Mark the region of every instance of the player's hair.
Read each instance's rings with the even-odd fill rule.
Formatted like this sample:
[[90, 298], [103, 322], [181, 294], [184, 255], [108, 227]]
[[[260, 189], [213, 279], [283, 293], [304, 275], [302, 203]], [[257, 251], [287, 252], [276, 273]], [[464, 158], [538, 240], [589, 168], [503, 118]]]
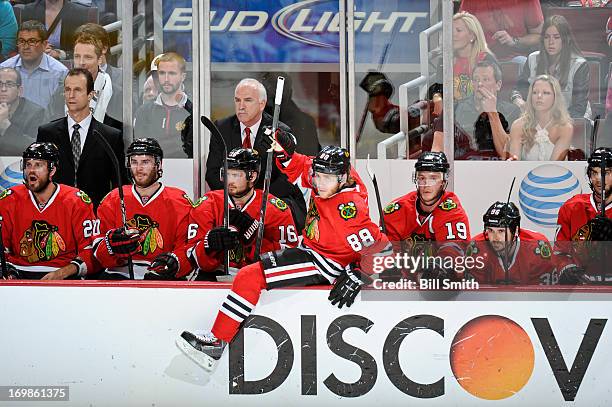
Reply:
[[184, 58], [179, 54], [175, 52], [166, 52], [157, 58], [155, 67], [159, 68], [159, 64], [162, 62], [171, 62], [173, 61], [178, 63], [180, 69], [183, 74], [186, 70], [186, 63]]
[[477, 68], [486, 68], [490, 67], [493, 69], [494, 77], [496, 82], [502, 81], [503, 75], [501, 69], [498, 64], [493, 62], [489, 60], [483, 60], [481, 61], [477, 62], [472, 71], [472, 75]]
[[100, 41], [102, 45], [103, 49], [108, 49], [110, 45], [110, 40], [108, 32], [100, 25], [95, 23], [85, 23], [77, 28], [74, 33], [74, 38], [78, 38], [80, 36], [84, 34], [88, 34], [94, 37]]
[[532, 94], [534, 86], [537, 82], [542, 81], [548, 83], [552, 88], [554, 96], [554, 103], [550, 110], [552, 121], [549, 127], [559, 127], [573, 123], [566, 106], [564, 98], [561, 92], [559, 81], [554, 77], [550, 75], [538, 75], [532, 83], [529, 88], [525, 111], [522, 116], [523, 120], [523, 126], [522, 143], [528, 152], [532, 148], [535, 142], [536, 127], [538, 122], [532, 100]]
[[472, 43], [472, 47], [468, 61], [470, 70], [474, 67], [477, 61], [478, 57], [482, 53], [487, 53], [492, 54], [488, 47], [482, 27], [478, 19], [473, 15], [467, 12], [463, 11], [455, 14], [453, 17], [453, 21], [459, 20], [463, 21], [466, 27], [471, 34], [474, 35], [474, 40]]
[[22, 84], [22, 78], [20, 73], [15, 68], [11, 67], [4, 67], [0, 68], [0, 73], [3, 72], [10, 72], [15, 74], [16, 78], [16, 82], [20, 87]]
[[23, 22], [19, 28], [17, 35], [23, 31], [33, 31], [37, 32], [42, 41], [47, 40], [47, 30], [44, 24], [38, 21], [34, 20], [29, 20], [24, 22]]
[[93, 45], [96, 54], [99, 58], [102, 54], [103, 50], [103, 44], [101, 40], [95, 36], [88, 32], [84, 32], [76, 37], [74, 44], [74, 48], [78, 44], [86, 44]]
[[540, 37], [540, 47], [539, 54], [537, 58], [536, 75], [548, 74], [551, 61], [546, 50], [544, 37], [547, 29], [554, 26], [559, 33], [562, 41], [562, 47], [560, 52], [558, 65], [559, 69], [559, 75], [558, 79], [563, 90], [567, 84], [571, 63], [571, 59], [582, 56], [582, 53], [577, 45], [569, 24], [565, 17], [558, 15], [553, 15], [546, 19], [543, 26]]
[[[76, 76], [83, 75], [85, 76], [87, 85], [86, 84], [87, 94], [91, 93], [94, 89], [94, 81], [93, 77], [89, 71], [90, 70], [88, 70], [84, 68], [73, 68], [68, 71], [66, 78], [70, 76]], [[64, 78], [64, 82], [65, 84], [65, 80]]]
[[263, 84], [255, 79], [251, 78], [243, 78], [237, 85], [235, 89], [237, 90], [239, 87], [244, 86], [250, 86], [255, 88], [258, 92], [260, 101], [267, 101], [267, 93], [265, 88]]

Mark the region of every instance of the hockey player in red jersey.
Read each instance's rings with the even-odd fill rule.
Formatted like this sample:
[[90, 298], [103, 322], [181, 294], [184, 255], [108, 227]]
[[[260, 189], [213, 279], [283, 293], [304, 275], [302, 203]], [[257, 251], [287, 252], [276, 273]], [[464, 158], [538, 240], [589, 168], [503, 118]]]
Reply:
[[[200, 279], [208, 279], [206, 273], [219, 269], [222, 265], [225, 250], [229, 250], [230, 270], [233, 275], [239, 269], [254, 262], [255, 243], [262, 199], [262, 190], [255, 188], [261, 166], [260, 157], [257, 151], [252, 149], [236, 148], [228, 154], [228, 192], [230, 197], [229, 212], [230, 229], [223, 227], [224, 201], [223, 190], [210, 191], [202, 197], [192, 212], [190, 218], [189, 254], [200, 271]], [[298, 235], [289, 206], [282, 200], [271, 195], [267, 201], [266, 218], [264, 224], [264, 236], [261, 248], [262, 252], [274, 251], [286, 247], [295, 247], [298, 242]]]
[[[466, 246], [470, 239], [470, 231], [468, 218], [457, 196], [452, 192], [446, 191], [449, 168], [449, 164], [444, 153], [440, 152], [425, 152], [420, 155], [415, 165], [413, 180], [416, 185], [416, 190], [394, 200], [385, 207], [383, 216], [389, 240], [394, 243], [394, 251], [405, 253], [411, 256], [425, 256], [454, 257], [463, 255]], [[447, 277], [455, 277], [450, 270], [446, 270]], [[383, 274], [383, 278], [393, 278], [393, 274]], [[429, 270], [438, 273], [445, 270]], [[429, 242], [436, 242], [435, 246]]]
[[102, 201], [97, 211], [103, 236], [97, 239], [94, 245], [94, 255], [106, 270], [97, 277], [104, 279], [129, 279], [127, 264], [130, 255], [134, 263], [134, 279], [170, 279], [181, 278], [191, 273], [192, 267], [186, 256], [187, 228], [192, 202], [183, 190], [165, 185], [161, 181], [163, 152], [157, 140], [150, 138], [137, 139], [128, 147], [126, 155], [126, 165], [133, 184], [123, 186], [128, 231], [123, 227], [118, 188], [111, 191]]
[[[572, 258], [578, 267], [584, 268], [582, 279], [577, 278], [567, 275], [567, 279], [562, 277], [562, 282], [569, 284], [589, 281], [596, 282], [612, 282], [612, 275], [608, 271], [612, 251], [610, 247], [612, 239], [612, 149], [605, 147], [600, 147], [595, 150], [588, 159], [587, 175], [592, 192], [587, 194], [579, 194], [571, 198], [562, 205], [558, 214], [558, 226], [555, 245], [555, 251], [563, 254]], [[605, 217], [601, 214], [602, 198], [602, 164], [604, 168], [605, 184], [603, 189], [605, 193]]]
[[70, 186], [57, 184], [53, 180], [59, 161], [59, 151], [54, 143], [37, 143], [28, 146], [22, 155], [22, 167], [24, 184], [12, 187], [0, 193], [0, 215], [2, 219], [2, 236], [7, 255], [7, 269], [4, 278], [12, 278], [55, 280], [82, 277], [97, 271], [91, 250], [94, 238], [99, 232], [99, 224], [94, 215], [90, 198], [83, 192]]
[[557, 267], [560, 266], [548, 240], [543, 234], [520, 227], [520, 213], [515, 204], [511, 202], [507, 204], [499, 201], [492, 204], [483, 216], [484, 232], [475, 236], [467, 249], [466, 257], [478, 259], [466, 274], [466, 278], [474, 278], [478, 283], [493, 284], [534, 285], [550, 285], [558, 283]]
[[308, 214], [302, 242], [298, 248], [291, 248], [263, 254], [260, 261], [241, 269], [234, 280], [231, 291], [221, 306], [211, 331], [200, 335], [185, 331], [177, 340], [177, 344], [184, 353], [205, 369], [211, 370], [222, 354], [225, 345], [233, 339], [242, 324], [258, 302], [261, 290], [281, 287], [326, 284], [334, 284], [329, 296], [331, 303], [340, 307], [352, 304], [364, 283], [368, 281], [366, 272], [359, 267], [361, 257], [391, 249], [387, 239], [370, 219], [366, 203], [352, 178], [348, 151], [340, 147], [326, 146], [313, 160], [306, 177], [296, 176], [299, 171], [296, 166], [303, 170], [304, 156], [294, 152], [295, 142], [287, 140], [286, 134], [277, 134], [278, 145], [274, 146], [277, 163], [285, 172], [293, 172], [294, 176], [288, 178], [294, 181], [298, 179], [307, 180], [306, 184], [311, 185], [314, 193]]

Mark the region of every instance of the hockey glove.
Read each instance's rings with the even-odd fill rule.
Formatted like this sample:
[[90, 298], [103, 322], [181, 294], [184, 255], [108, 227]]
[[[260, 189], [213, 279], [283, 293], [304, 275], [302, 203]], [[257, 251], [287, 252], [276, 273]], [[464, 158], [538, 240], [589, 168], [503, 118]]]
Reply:
[[248, 243], [252, 241], [257, 234], [259, 223], [258, 221], [254, 219], [247, 213], [234, 208], [231, 208], [229, 212], [229, 221], [231, 225], [237, 228], [239, 233], [239, 237], [244, 243]]
[[564, 268], [561, 272], [559, 276], [559, 285], [579, 285], [588, 284], [589, 282], [588, 278], [585, 275], [585, 270], [581, 267], [575, 265], [571, 265]]
[[388, 99], [392, 96], [394, 90], [393, 86], [386, 76], [382, 73], [378, 72], [368, 72], [362, 80], [359, 85], [362, 89], [366, 91], [370, 97], [381, 95]]
[[209, 253], [233, 249], [237, 247], [239, 243], [239, 234], [234, 230], [223, 227], [217, 227], [207, 232], [204, 239], [204, 245], [206, 253]]
[[7, 264], [7, 269], [3, 274], [3, 279], [6, 280], [20, 279], [22, 278], [20, 273], [18, 269], [16, 268], [11, 264]]
[[368, 276], [358, 268], [354, 268], [339, 276], [336, 280], [328, 298], [333, 306], [337, 304], [340, 309], [345, 305], [349, 307], [352, 305], [362, 286], [368, 282], [369, 280]]
[[123, 227], [115, 229], [112, 229], [107, 232], [105, 236], [105, 241], [108, 252], [112, 255], [116, 254], [123, 255], [127, 255], [134, 254], [138, 251], [140, 242], [140, 233], [135, 229], [130, 229], [126, 231]]
[[177, 256], [174, 253], [168, 252], [160, 254], [156, 257], [148, 268], [148, 271], [144, 275], [144, 280], [172, 280], [176, 278], [176, 274], [179, 269], [179, 264]]
[[591, 232], [590, 239], [592, 241], [612, 241], [612, 219], [604, 218], [600, 216], [596, 216], [587, 223], [590, 227]]
[[291, 159], [295, 151], [297, 144], [296, 138], [292, 133], [277, 129], [275, 134], [273, 137], [271, 126], [264, 127], [264, 134], [266, 134], [271, 144], [276, 140], [276, 144], [274, 150], [274, 156], [282, 162], [287, 161]]

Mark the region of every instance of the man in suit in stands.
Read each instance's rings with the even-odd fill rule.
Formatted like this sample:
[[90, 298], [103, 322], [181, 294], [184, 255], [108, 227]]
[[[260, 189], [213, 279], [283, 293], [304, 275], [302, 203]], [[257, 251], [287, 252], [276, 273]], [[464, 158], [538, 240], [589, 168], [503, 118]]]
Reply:
[[[262, 162], [261, 174], [265, 173], [266, 167], [267, 151], [270, 147], [270, 139], [264, 133], [264, 127], [272, 125], [273, 117], [264, 112], [267, 100], [266, 88], [258, 81], [251, 78], [245, 78], [238, 83], [235, 90], [235, 115], [220, 120], [216, 123], [227, 145], [228, 152], [235, 148], [253, 148], [260, 154]], [[306, 204], [299, 188], [288, 182], [287, 177], [279, 171], [273, 161], [270, 193], [284, 200], [290, 206], [296, 224], [300, 230], [304, 225], [306, 210]], [[223, 183], [220, 177], [224, 154], [222, 141], [213, 136], [210, 141], [209, 153], [206, 165], [206, 180], [211, 189], [223, 189]], [[255, 188], [263, 188], [264, 177], [260, 176]], [[279, 128], [290, 133], [289, 128], [280, 121]]]
[[121, 132], [98, 121], [93, 116], [90, 109], [90, 101], [94, 95], [94, 81], [90, 72], [83, 68], [73, 68], [68, 73], [64, 82], [64, 95], [68, 111], [68, 115], [39, 127], [37, 141], [42, 142], [53, 142], [58, 146], [60, 154], [60, 165], [54, 178], [56, 182], [78, 187], [89, 195], [96, 209], [102, 199], [109, 191], [117, 186], [115, 169], [100, 139], [101, 136], [109, 143], [118, 161], [123, 180], [125, 179], [124, 156], [124, 144]]

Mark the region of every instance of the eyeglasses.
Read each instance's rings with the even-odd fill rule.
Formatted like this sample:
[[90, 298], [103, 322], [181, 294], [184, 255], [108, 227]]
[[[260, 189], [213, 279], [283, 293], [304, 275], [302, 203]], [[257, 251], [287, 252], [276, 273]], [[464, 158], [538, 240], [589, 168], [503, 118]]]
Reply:
[[42, 42], [42, 40], [32, 38], [27, 40], [19, 39], [16, 41], [17, 45], [22, 47], [26, 45], [26, 44], [29, 46], [35, 46]]
[[15, 88], [21, 85], [18, 84], [18, 83], [10, 81], [4, 82], [0, 81], [0, 88], [4, 88], [9, 89]]

